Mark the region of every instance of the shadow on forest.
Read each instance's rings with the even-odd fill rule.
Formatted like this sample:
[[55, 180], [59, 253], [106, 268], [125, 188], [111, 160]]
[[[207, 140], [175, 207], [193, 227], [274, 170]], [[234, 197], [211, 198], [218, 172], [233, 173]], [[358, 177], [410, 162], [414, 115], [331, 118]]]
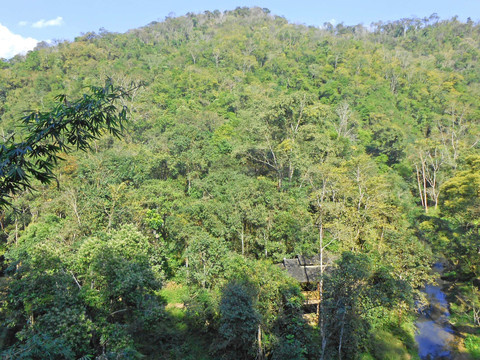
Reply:
[[416, 345], [414, 337], [410, 333], [399, 327], [389, 331], [382, 330], [372, 334], [372, 344], [373, 354], [376, 359], [411, 359], [411, 353], [416, 353]]
[[458, 325], [456, 326], [452, 326], [456, 333], [456, 336], [460, 337], [465, 338], [465, 335], [462, 334], [478, 334], [479, 330], [479, 328], [475, 326], [463, 325]]

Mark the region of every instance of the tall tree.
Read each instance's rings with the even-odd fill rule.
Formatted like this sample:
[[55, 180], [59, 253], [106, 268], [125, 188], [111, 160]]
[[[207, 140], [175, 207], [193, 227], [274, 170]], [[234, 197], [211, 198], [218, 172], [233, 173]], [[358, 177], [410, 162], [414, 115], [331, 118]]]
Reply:
[[15, 137], [11, 136], [0, 147], [0, 206], [4, 207], [9, 204], [9, 198], [23, 190], [31, 189], [31, 183], [34, 178], [42, 183], [49, 183], [54, 177], [53, 168], [60, 158], [60, 152], [68, 152], [74, 149], [81, 150], [86, 150], [90, 148], [90, 142], [98, 138], [104, 130], [115, 136], [119, 137], [128, 113], [125, 107], [118, 109], [115, 105], [119, 100], [128, 96], [128, 91], [116, 86], [108, 79], [104, 87], [90, 86], [90, 94], [84, 94], [79, 100], [69, 101], [66, 95], [56, 96], [57, 103], [50, 112], [32, 111], [23, 117], [22, 122], [26, 132], [25, 140], [15, 143]]

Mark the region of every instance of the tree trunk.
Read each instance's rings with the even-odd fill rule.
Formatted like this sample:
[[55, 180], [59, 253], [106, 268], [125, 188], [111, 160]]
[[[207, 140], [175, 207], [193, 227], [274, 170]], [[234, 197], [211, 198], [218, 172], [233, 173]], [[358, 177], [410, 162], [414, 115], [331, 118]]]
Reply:
[[18, 245], [18, 220], [16, 216], [15, 219], [15, 244]]
[[418, 166], [419, 165], [415, 165], [416, 169], [417, 181], [419, 193], [421, 200], [422, 207], [425, 208], [425, 204], [423, 194], [421, 182], [420, 177], [420, 172]]
[[[324, 274], [323, 253], [324, 249], [323, 244], [323, 220], [320, 224], [319, 229], [319, 235], [320, 257], [320, 279], [318, 285], [318, 298], [321, 302], [322, 298], [323, 290], [323, 278]], [[320, 310], [320, 303], [318, 304], [317, 305], [317, 316], [319, 316]], [[321, 322], [323, 323], [323, 318]]]
[[244, 238], [244, 225], [242, 221], [242, 223], [241, 236], [241, 247], [242, 255], [243, 257], [245, 252], [244, 249], [245, 251]]
[[423, 156], [421, 156], [422, 168], [423, 185], [424, 197], [424, 204], [425, 212], [428, 213], [428, 205], [427, 188], [426, 171], [425, 166], [425, 162], [423, 158]]
[[327, 338], [325, 328], [325, 312], [323, 298], [323, 284], [324, 286], [323, 277], [324, 274], [323, 253], [324, 248], [323, 243], [323, 221], [321, 221], [319, 227], [319, 235], [320, 257], [320, 280], [318, 285], [319, 299], [319, 303], [317, 306], [317, 312], [320, 330], [321, 336], [321, 355], [320, 360], [324, 359], [326, 348], [327, 342]]
[[202, 251], [201, 255], [202, 255], [203, 272], [202, 286], [205, 290], [206, 286], [206, 266], [204, 257], [204, 253]]
[[264, 250], [265, 258], [269, 257], [268, 256], [268, 254], [267, 245], [268, 245], [267, 238], [265, 231], [263, 232], [264, 240]]
[[343, 336], [344, 332], [345, 320], [346, 310], [345, 310], [342, 316], [341, 327], [339, 339], [338, 354], [338, 359], [341, 360], [342, 358], [342, 348]]
[[259, 360], [263, 360], [264, 358], [263, 350], [262, 345], [262, 337], [261, 326], [259, 323], [258, 328], [257, 340], [258, 344], [258, 352], [257, 359]]

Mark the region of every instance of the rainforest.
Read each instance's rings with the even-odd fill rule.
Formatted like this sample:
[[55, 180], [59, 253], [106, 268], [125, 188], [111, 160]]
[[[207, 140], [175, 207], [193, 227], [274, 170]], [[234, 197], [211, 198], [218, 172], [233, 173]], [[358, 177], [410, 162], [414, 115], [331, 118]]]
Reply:
[[[231, 11], [208, 11], [167, 18], [121, 34], [101, 30], [80, 35], [73, 41], [40, 42], [33, 51], [0, 62], [1, 207], [0, 212], [0, 354], [3, 359], [422, 359], [441, 358], [419, 352], [422, 330], [418, 317], [435, 312], [428, 310], [432, 285], [445, 295], [449, 339], [442, 357], [450, 359], [480, 359], [480, 23], [432, 16], [353, 26], [326, 24], [322, 27], [294, 24], [266, 9], [240, 7]], [[307, 280], [298, 278], [288, 263], [304, 267]], [[88, 125], [92, 116], [107, 128]], [[24, 156], [36, 151], [36, 158], [29, 163]], [[307, 268], [319, 270], [312, 277]]]

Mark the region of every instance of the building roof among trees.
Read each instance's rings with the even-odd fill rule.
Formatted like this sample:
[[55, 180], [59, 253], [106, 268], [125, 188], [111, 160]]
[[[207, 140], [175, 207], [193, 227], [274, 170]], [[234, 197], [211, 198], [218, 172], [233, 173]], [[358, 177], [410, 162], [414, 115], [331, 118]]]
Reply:
[[[291, 276], [301, 283], [306, 283], [315, 282], [319, 281], [321, 274], [321, 267], [320, 256], [316, 255], [311, 257], [307, 257], [302, 255], [298, 255], [292, 259], [284, 259], [280, 266], [286, 270], [289, 274]], [[324, 268], [332, 266], [333, 258], [330, 256], [324, 256]]]

